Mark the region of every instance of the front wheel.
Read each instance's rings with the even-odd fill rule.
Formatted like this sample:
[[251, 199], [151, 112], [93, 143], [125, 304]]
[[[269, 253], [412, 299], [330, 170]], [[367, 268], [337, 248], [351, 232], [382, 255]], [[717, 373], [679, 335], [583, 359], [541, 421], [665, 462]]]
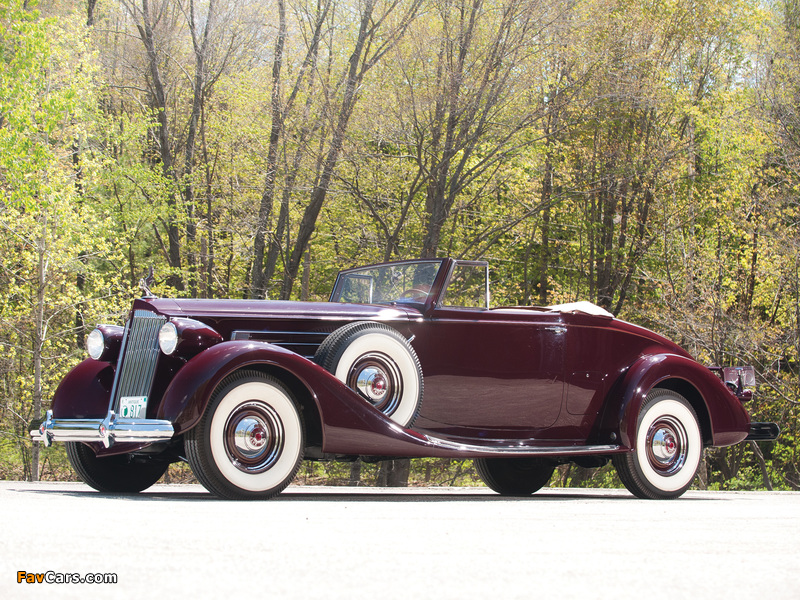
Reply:
[[543, 459], [535, 458], [520, 457], [518, 458], [479, 458], [474, 460], [474, 464], [479, 475], [486, 485], [499, 494], [509, 496], [527, 496], [531, 495], [549, 482], [555, 468], [553, 463]]
[[276, 378], [254, 371], [241, 371], [226, 379], [214, 393], [199, 424], [187, 433], [185, 443], [188, 461], [197, 479], [211, 492], [221, 497], [232, 499], [267, 499], [280, 493], [294, 478], [302, 461], [304, 449], [304, 428], [300, 411], [289, 389]]
[[65, 442], [66, 454], [73, 468], [84, 482], [100, 492], [116, 494], [134, 494], [149, 488], [161, 478], [168, 468], [169, 462], [136, 457], [126, 454], [103, 457], [97, 457], [90, 447], [80, 442]]
[[681, 394], [665, 389], [654, 389], [648, 395], [640, 409], [633, 452], [613, 456], [612, 461], [625, 487], [637, 497], [645, 499], [667, 499], [679, 497], [689, 488], [698, 470], [702, 455], [703, 443], [698, 418], [690, 403]]

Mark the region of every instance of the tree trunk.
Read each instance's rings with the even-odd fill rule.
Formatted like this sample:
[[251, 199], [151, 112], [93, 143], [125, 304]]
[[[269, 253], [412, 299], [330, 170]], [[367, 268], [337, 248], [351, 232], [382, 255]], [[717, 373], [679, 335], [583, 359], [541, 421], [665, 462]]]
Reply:
[[393, 460], [386, 460], [381, 462], [378, 478], [376, 482], [377, 487], [407, 487], [410, 473], [410, 459], [395, 459]]
[[[35, 330], [33, 345], [34, 384], [33, 395], [33, 419], [42, 419], [42, 405], [43, 393], [42, 376], [43, 372], [42, 368], [43, 348], [46, 334], [45, 307], [48, 270], [47, 243], [47, 228], [48, 224], [47, 211], [42, 211], [41, 236], [38, 243], [37, 292]], [[34, 442], [31, 454], [31, 462], [30, 479], [35, 482], [39, 480], [39, 468], [40, 448], [38, 442]]]
[[311, 200], [303, 214], [294, 248], [286, 266], [280, 298], [286, 300], [290, 298], [293, 286], [299, 270], [303, 254], [314, 231], [319, 214], [325, 201], [343, 143], [348, 124], [357, 100], [358, 89], [366, 71], [360, 68], [365, 45], [370, 29], [375, 0], [367, 0], [364, 7], [357, 41], [349, 62], [348, 74], [343, 98], [336, 127], [333, 133], [329, 150], [326, 157], [320, 178], [312, 193]]
[[[162, 164], [162, 170], [166, 178], [175, 182], [174, 161], [169, 132], [168, 110], [165, 87], [160, 72], [150, 13], [149, 0], [142, 0], [142, 22], [136, 24], [147, 54], [148, 64], [151, 80], [153, 98], [157, 115], [160, 157]], [[172, 215], [167, 223], [168, 243], [168, 260], [171, 267], [179, 272], [181, 268], [181, 244], [179, 228]], [[184, 289], [181, 275], [174, 273], [167, 278], [168, 284], [180, 290]], [[169, 193], [167, 201], [171, 214], [176, 213], [178, 201], [173, 193]]]
[[543, 211], [542, 214], [541, 237], [541, 244], [538, 269], [538, 304], [541, 306], [546, 306], [548, 302], [548, 271], [550, 260], [550, 247], [549, 243], [551, 212], [550, 206], [552, 194], [552, 183], [553, 173], [552, 160], [548, 154], [545, 164], [545, 171], [541, 195]]
[[354, 487], [359, 486], [361, 482], [362, 463], [360, 459], [357, 459], [351, 463], [350, 467], [350, 471], [348, 485]]
[[769, 491], [773, 491], [773, 489], [764, 457], [760, 448], [756, 441], [751, 441], [750, 444], [761, 472], [764, 485]]
[[266, 245], [266, 233], [272, 210], [277, 169], [279, 143], [283, 127], [280, 86], [282, 62], [284, 45], [287, 34], [285, 7], [285, 0], [278, 0], [279, 29], [275, 45], [272, 72], [271, 114], [271, 123], [264, 188], [261, 199], [258, 220], [254, 242], [254, 255], [251, 276], [250, 298], [264, 298], [266, 291], [266, 283], [264, 267], [264, 257]]
[[87, 0], [87, 27], [92, 27], [94, 24], [94, 11], [96, 6], [97, 0]]

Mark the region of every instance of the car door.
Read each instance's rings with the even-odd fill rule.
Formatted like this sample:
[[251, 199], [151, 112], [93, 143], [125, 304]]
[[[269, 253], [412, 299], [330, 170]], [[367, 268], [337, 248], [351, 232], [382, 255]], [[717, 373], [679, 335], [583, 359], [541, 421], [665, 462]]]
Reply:
[[487, 311], [442, 307], [434, 310], [430, 320], [419, 327], [414, 346], [420, 358], [424, 374], [425, 392], [419, 424], [442, 425], [464, 430], [463, 435], [481, 435], [471, 431], [503, 430], [519, 437], [533, 437], [535, 430], [553, 425], [561, 411], [563, 391], [563, 359], [566, 328], [560, 323], [560, 315], [549, 313], [532, 313], [523, 309]]

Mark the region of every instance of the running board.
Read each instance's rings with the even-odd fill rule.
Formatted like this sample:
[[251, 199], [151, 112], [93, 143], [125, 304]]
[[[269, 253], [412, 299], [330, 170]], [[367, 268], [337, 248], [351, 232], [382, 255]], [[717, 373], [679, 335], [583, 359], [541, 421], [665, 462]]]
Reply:
[[618, 445], [558, 446], [489, 446], [460, 443], [425, 435], [426, 441], [436, 447], [459, 452], [493, 454], [491, 455], [550, 456], [591, 455], [598, 455], [621, 452], [622, 448]]

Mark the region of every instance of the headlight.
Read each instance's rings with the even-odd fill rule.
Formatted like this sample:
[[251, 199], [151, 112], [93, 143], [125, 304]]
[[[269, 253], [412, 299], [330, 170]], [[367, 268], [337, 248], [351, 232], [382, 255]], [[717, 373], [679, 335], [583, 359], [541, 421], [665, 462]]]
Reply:
[[166, 355], [175, 355], [185, 358], [189, 358], [218, 343], [223, 341], [219, 333], [203, 323], [192, 319], [175, 317], [163, 325], [159, 331], [159, 345], [162, 352]]
[[87, 352], [92, 359], [99, 360], [102, 356], [105, 349], [105, 340], [102, 332], [98, 329], [95, 329], [87, 336], [85, 345]]
[[103, 324], [98, 326], [87, 336], [85, 344], [88, 355], [93, 359], [114, 362], [118, 357], [122, 338], [125, 330], [119, 326]]
[[168, 322], [162, 326], [159, 332], [159, 345], [162, 352], [167, 355], [173, 354], [177, 348], [179, 340], [178, 332], [176, 327], [172, 322]]

